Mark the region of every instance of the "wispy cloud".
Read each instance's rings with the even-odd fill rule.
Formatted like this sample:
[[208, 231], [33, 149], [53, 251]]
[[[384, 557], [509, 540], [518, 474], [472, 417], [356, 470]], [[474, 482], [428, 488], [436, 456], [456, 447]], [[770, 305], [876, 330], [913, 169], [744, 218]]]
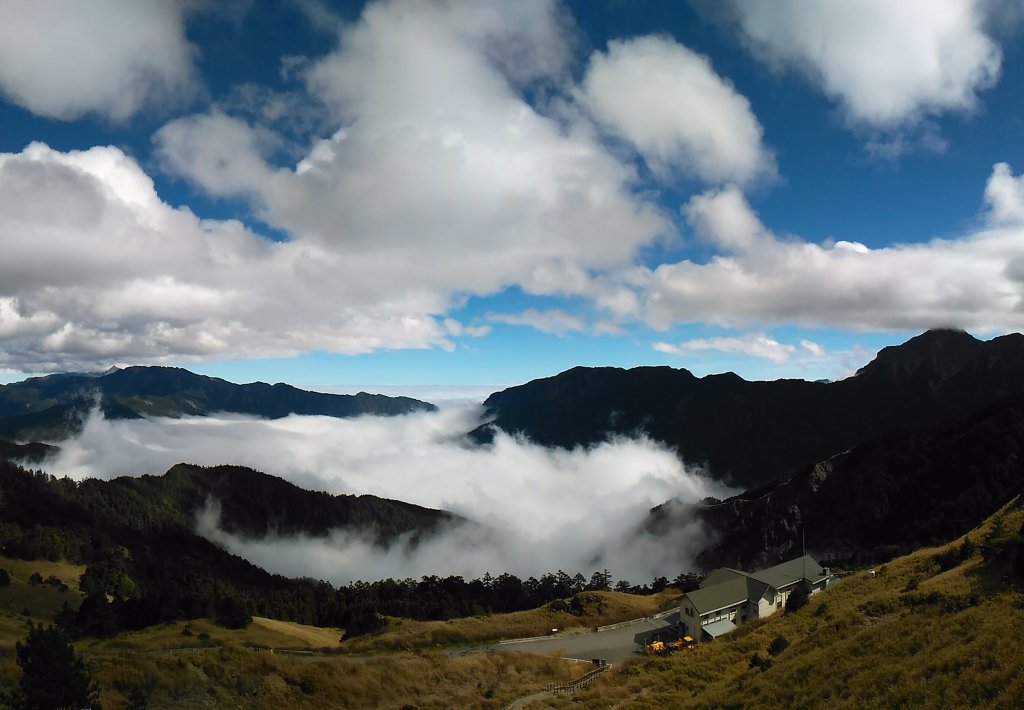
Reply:
[[692, 339], [675, 345], [662, 342], [654, 343], [653, 348], [660, 352], [679, 355], [710, 350], [724, 352], [737, 353], [778, 363], [787, 362], [796, 350], [795, 346], [783, 344], [763, 334], [748, 334], [741, 337], [717, 337]]
[[539, 310], [533, 308], [517, 313], [488, 313], [486, 317], [490, 322], [518, 325], [530, 326], [542, 332], [560, 335], [570, 332], [586, 330], [586, 320], [581, 316], [557, 309]]

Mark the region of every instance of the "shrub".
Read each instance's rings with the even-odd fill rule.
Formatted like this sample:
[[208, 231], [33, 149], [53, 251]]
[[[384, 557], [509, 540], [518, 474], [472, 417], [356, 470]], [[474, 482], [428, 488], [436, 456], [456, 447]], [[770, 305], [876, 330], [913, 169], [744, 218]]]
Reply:
[[779, 635], [772, 640], [768, 647], [768, 652], [770, 656], [776, 656], [787, 648], [790, 643], [785, 637]]
[[9, 574], [6, 569], [0, 568], [0, 587], [9, 586], [11, 579]]
[[961, 561], [965, 561], [972, 557], [975, 551], [976, 547], [972, 541], [968, 538], [965, 538], [958, 551], [959, 557]]
[[798, 584], [792, 591], [787, 599], [785, 607], [787, 613], [793, 613], [804, 607], [808, 603], [809, 594], [807, 590], [802, 584]]
[[221, 599], [217, 606], [216, 611], [215, 619], [218, 624], [230, 629], [242, 629], [249, 625], [253, 620], [251, 615], [245, 604], [232, 596], [226, 596]]
[[759, 653], [755, 652], [752, 656], [748, 665], [749, 670], [756, 668], [764, 672], [773, 665], [773, 661], [769, 658], [765, 657], [761, 657]]
[[963, 559], [957, 552], [951, 548], [943, 551], [935, 555], [934, 559], [941, 571], [947, 571], [956, 567]]

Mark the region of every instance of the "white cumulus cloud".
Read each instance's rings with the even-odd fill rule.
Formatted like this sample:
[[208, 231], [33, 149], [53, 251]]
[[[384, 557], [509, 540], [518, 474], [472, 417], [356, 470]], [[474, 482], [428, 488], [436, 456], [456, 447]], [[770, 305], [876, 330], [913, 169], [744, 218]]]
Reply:
[[198, 90], [194, 68], [195, 50], [185, 36], [185, 16], [190, 4], [176, 0], [7, 0], [0, 5], [0, 90], [9, 100], [38, 115], [59, 119], [73, 119], [91, 113], [118, 121], [126, 119], [147, 105], [188, 98]]
[[296, 353], [311, 349], [356, 353], [384, 347], [449, 347], [453, 329], [436, 318], [444, 303], [411, 290], [375, 296], [361, 291], [361, 284], [337, 255], [310, 243], [271, 242], [234, 221], [200, 220], [186, 208], [171, 208], [157, 196], [152, 181], [132, 158], [113, 146], [65, 153], [34, 143], [18, 154], [0, 154], [0, 245], [6, 257], [0, 261], [0, 363], [31, 371], [92, 367], [114, 363], [156, 362], [223, 355], [247, 356]]
[[607, 52], [595, 52], [590, 60], [579, 91], [582, 102], [603, 126], [633, 144], [657, 174], [671, 173], [672, 169], [691, 174], [709, 182], [743, 182], [774, 173], [774, 159], [762, 144], [762, 129], [748, 102], [731, 84], [716, 73], [707, 58], [666, 37], [649, 36], [610, 42]]
[[755, 52], [779, 66], [792, 67], [804, 73], [827, 94], [840, 102], [850, 122], [888, 129], [947, 111], [969, 111], [975, 107], [978, 93], [994, 85], [1000, 74], [1002, 50], [985, 31], [986, 9], [997, 6], [985, 0], [781, 0], [774, 2], [729, 0], [742, 34]]
[[639, 191], [635, 167], [608, 151], [591, 125], [571, 110], [545, 113], [522, 98], [523, 85], [542, 85], [555, 92], [564, 79], [571, 37], [557, 3], [478, 3], [471, 7], [394, 1], [370, 4], [358, 21], [344, 27], [335, 51], [310, 63], [304, 74], [309, 91], [328, 106], [339, 129], [315, 143], [292, 165], [275, 165], [270, 159], [280, 138], [263, 128], [217, 110], [172, 121], [155, 134], [155, 144], [163, 165], [214, 195], [246, 198], [260, 219], [334, 260], [341, 278], [370, 303], [402, 294], [434, 314], [463, 294], [490, 295], [515, 284], [530, 294], [584, 295], [619, 313], [636, 309], [635, 297], [605, 276], [631, 266], [639, 248], [676, 234], [671, 217]]
[[1024, 192], [1006, 165], [995, 166], [986, 191], [989, 223], [961, 237], [871, 248], [861, 243], [844, 241], [812, 243], [790, 236], [783, 238], [766, 229], [737, 187], [710, 191], [691, 199], [683, 210], [698, 234], [723, 252], [703, 263], [687, 260], [661, 265], [649, 272], [645, 287], [644, 317], [654, 327], [666, 327], [675, 322], [700, 322], [729, 327], [782, 323], [870, 330], [911, 330], [952, 326], [988, 331], [1024, 328]]

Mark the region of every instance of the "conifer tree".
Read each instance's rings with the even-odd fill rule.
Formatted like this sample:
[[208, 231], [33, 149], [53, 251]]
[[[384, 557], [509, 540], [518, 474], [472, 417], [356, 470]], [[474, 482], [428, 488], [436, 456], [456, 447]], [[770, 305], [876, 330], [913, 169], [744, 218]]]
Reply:
[[82, 659], [74, 650], [64, 632], [57, 626], [32, 625], [25, 641], [16, 643], [16, 663], [22, 670], [20, 685], [20, 705], [27, 710], [50, 710], [56, 708], [81, 708], [90, 707], [94, 710], [99, 710], [97, 687], [93, 684]]

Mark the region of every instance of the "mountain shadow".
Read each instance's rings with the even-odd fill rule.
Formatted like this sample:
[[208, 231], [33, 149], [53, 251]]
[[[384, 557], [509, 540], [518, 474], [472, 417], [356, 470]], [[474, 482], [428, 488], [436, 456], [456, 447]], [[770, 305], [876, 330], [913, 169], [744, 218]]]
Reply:
[[722, 501], [708, 500], [694, 506], [671, 501], [652, 510], [645, 527], [647, 532], [671, 540], [675, 526], [682, 521], [701, 520], [716, 541], [697, 557], [701, 567], [729, 566], [754, 569], [779, 562], [798, 553], [803, 543], [818, 558], [839, 562], [871, 562], [885, 560], [930, 544], [937, 544], [964, 534], [1024, 489], [1024, 396], [999, 401], [969, 416], [957, 417], [914, 430], [899, 429], [812, 466], [806, 466], [788, 479]]
[[614, 435], [630, 435], [641, 432], [674, 448], [684, 462], [703, 465], [713, 478], [741, 488], [757, 487], [901, 427], [914, 428], [973, 413], [1001, 398], [1024, 394], [1024, 334], [1011, 334], [983, 342], [962, 331], [932, 330], [899, 345], [882, 349], [873, 361], [846, 380], [831, 382], [788, 380], [748, 382], [731, 372], [698, 378], [686, 370], [667, 367], [613, 368], [576, 368], [491, 395], [484, 403], [490, 422], [470, 433], [479, 443], [491, 440], [495, 429], [523, 434], [539, 444], [569, 448], [601, 442]]

